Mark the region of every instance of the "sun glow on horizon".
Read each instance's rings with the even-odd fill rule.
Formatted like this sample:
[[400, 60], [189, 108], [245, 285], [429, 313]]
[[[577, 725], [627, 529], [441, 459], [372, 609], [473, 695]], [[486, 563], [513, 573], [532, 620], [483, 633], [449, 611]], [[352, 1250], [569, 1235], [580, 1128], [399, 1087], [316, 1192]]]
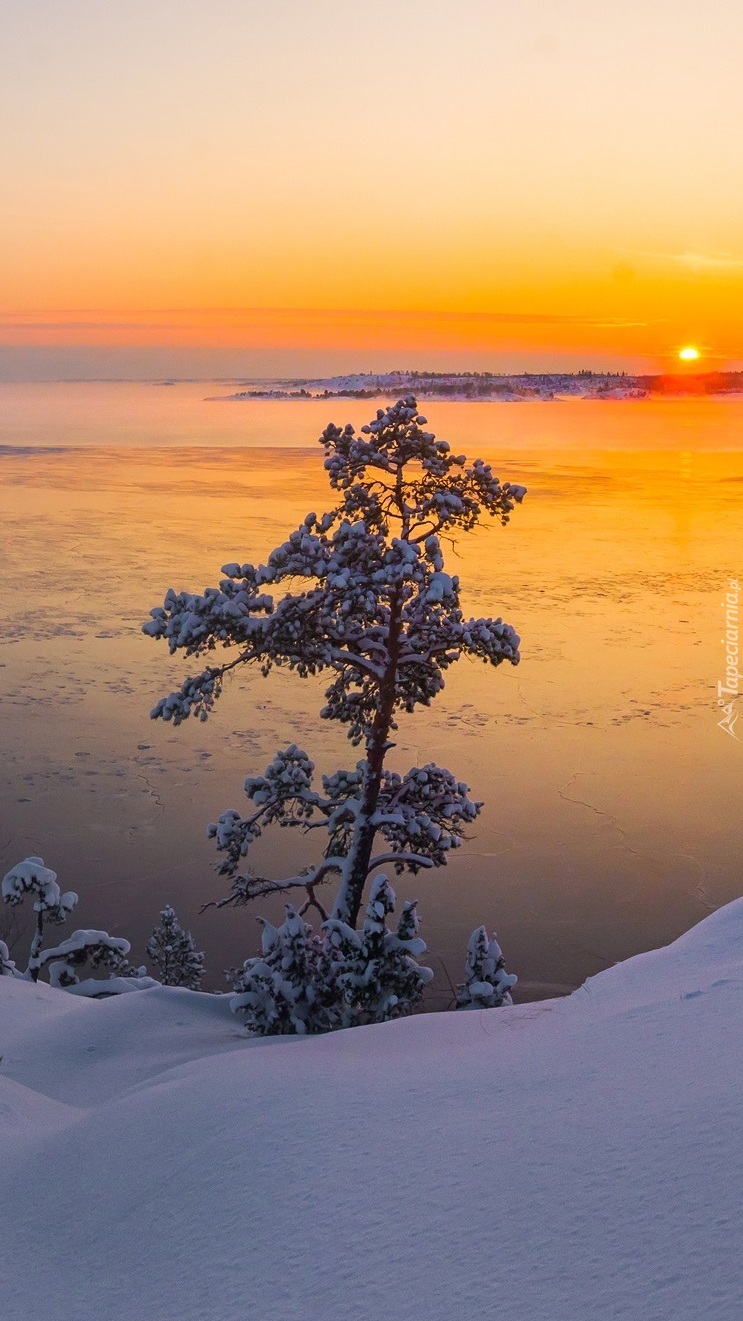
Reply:
[[689, 345], [680, 349], [678, 353], [679, 359], [686, 362], [698, 361], [700, 357], [700, 351], [694, 346]]

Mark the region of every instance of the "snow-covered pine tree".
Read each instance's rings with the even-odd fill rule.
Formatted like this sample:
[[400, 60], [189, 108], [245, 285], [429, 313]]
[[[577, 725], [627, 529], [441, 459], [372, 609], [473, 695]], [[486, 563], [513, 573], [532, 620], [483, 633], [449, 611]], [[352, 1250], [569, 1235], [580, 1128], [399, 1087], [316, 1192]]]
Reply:
[[417, 935], [419, 922], [415, 903], [406, 902], [395, 933], [389, 930], [385, 921], [395, 910], [396, 896], [386, 876], [380, 875], [373, 880], [363, 927], [357, 932], [347, 924], [332, 918], [324, 924], [326, 942], [336, 952], [332, 964], [339, 1005], [339, 1026], [346, 1027], [384, 1021], [409, 1014], [419, 1002], [425, 986], [433, 977], [432, 970], [417, 963], [415, 958], [426, 950], [425, 942]]
[[20, 905], [27, 894], [33, 896], [36, 921], [25, 975], [29, 980], [37, 981], [43, 964], [42, 950], [45, 924], [63, 924], [78, 902], [77, 893], [70, 891], [62, 893], [58, 884], [56, 873], [44, 866], [43, 858], [31, 856], [17, 864], [5, 876], [2, 883], [2, 897], [4, 902], [12, 907]]
[[397, 1018], [412, 1013], [433, 973], [417, 963], [415, 958], [425, 951], [425, 942], [417, 935], [418, 921], [414, 903], [405, 903], [396, 931], [388, 930], [385, 919], [395, 910], [396, 897], [385, 875], [374, 879], [363, 926], [359, 932], [337, 919], [328, 919], [316, 935], [292, 905], [285, 905], [286, 919], [278, 928], [263, 919], [262, 956], [246, 960], [244, 967], [229, 974], [236, 991], [231, 1007], [257, 1035], [297, 1033], [303, 1035]]
[[[338, 503], [321, 517], [309, 512], [301, 526], [259, 566], [236, 561], [224, 565], [221, 583], [201, 594], [170, 590], [143, 627], [146, 634], [166, 641], [171, 651], [206, 659], [220, 647], [234, 652], [224, 664], [210, 664], [156, 704], [151, 716], [178, 724], [192, 715], [207, 719], [229, 673], [255, 664], [267, 675], [273, 666], [285, 666], [302, 676], [332, 674], [321, 716], [345, 724], [351, 743], [365, 752], [355, 766], [322, 778], [322, 789], [315, 787], [313, 761], [294, 743], [278, 753], [264, 775], [246, 779], [249, 814], [228, 810], [208, 829], [223, 857], [217, 869], [232, 885], [216, 906], [238, 905], [277, 891], [305, 890], [300, 916], [312, 906], [327, 919], [317, 888], [334, 876], [338, 884], [331, 916], [355, 930], [368, 877], [384, 864], [398, 873], [443, 865], [482, 807], [449, 771], [430, 763], [399, 775], [385, 765], [400, 714], [427, 705], [443, 689], [446, 669], [466, 654], [493, 666], [519, 662], [519, 636], [500, 618], [466, 618], [459, 604], [459, 579], [445, 573], [441, 540], [491, 517], [506, 524], [525, 488], [500, 481], [482, 460], [468, 461], [429, 432], [412, 396], [383, 410], [357, 435], [352, 427], [328, 426], [322, 436], [326, 470]], [[311, 832], [324, 828], [328, 840], [320, 858], [296, 876], [275, 879], [255, 874], [242, 864], [252, 844], [270, 824]], [[265, 589], [299, 580], [307, 586], [277, 596]]]
[[156, 967], [163, 985], [184, 987], [191, 990], [199, 990], [203, 974], [205, 954], [196, 950], [191, 933], [181, 927], [172, 906], [168, 905], [160, 912], [160, 923], [154, 927], [146, 947], [147, 954]]
[[262, 956], [246, 960], [243, 969], [229, 974], [236, 992], [232, 1002], [233, 1011], [242, 1017], [249, 1029], [261, 1035], [300, 1034], [327, 1031], [339, 1025], [334, 1008], [333, 974], [327, 963], [327, 950], [321, 937], [316, 936], [294, 907], [287, 903], [284, 921], [278, 928], [262, 918]]
[[467, 1009], [493, 1008], [512, 1003], [510, 991], [518, 980], [516, 976], [507, 973], [501, 948], [495, 936], [489, 940], [485, 926], [481, 926], [472, 933], [468, 945], [465, 969], [465, 982], [457, 989], [457, 1007]]
[[[35, 928], [25, 972], [20, 972], [9, 958], [6, 945], [1, 943], [0, 960], [4, 965], [0, 970], [36, 983], [42, 972], [48, 972], [50, 984], [83, 995], [109, 995], [154, 986], [155, 982], [144, 975], [147, 970], [130, 967], [126, 957], [130, 950], [130, 944], [126, 939], [110, 936], [106, 931], [82, 929], [76, 931], [57, 946], [43, 949], [44, 923], [62, 924], [78, 904], [78, 896], [74, 891], [61, 892], [55, 872], [45, 866], [41, 857], [32, 856], [15, 865], [3, 878], [1, 890], [3, 901], [13, 907], [19, 906], [27, 895], [34, 896]], [[76, 971], [86, 963], [94, 969], [106, 967], [110, 970], [108, 980], [89, 978], [81, 982]]]

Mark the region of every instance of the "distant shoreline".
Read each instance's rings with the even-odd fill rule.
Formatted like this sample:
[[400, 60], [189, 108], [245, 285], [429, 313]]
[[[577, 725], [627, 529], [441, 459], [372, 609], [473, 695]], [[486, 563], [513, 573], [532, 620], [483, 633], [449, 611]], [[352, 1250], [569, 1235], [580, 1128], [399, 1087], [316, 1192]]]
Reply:
[[743, 395], [743, 372], [725, 372], [636, 376], [623, 373], [602, 373], [583, 371], [578, 373], [522, 374], [397, 372], [381, 374], [366, 373], [315, 379], [280, 379], [255, 383], [248, 388], [227, 395], [207, 396], [210, 401], [239, 402], [254, 400], [284, 400], [313, 401], [331, 399], [373, 400], [395, 398], [408, 393], [432, 401], [477, 402], [520, 402], [577, 398], [607, 400], [635, 400], [666, 397], [699, 397]]

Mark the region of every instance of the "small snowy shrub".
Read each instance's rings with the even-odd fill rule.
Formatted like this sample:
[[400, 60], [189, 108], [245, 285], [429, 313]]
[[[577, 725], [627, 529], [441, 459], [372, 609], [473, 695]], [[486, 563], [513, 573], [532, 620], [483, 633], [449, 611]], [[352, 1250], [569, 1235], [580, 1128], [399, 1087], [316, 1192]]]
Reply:
[[[155, 980], [147, 976], [145, 967], [136, 968], [130, 965], [126, 957], [130, 950], [130, 944], [126, 939], [110, 936], [106, 931], [82, 929], [76, 931], [58, 946], [43, 952], [44, 966], [48, 969], [50, 985], [76, 994], [95, 998], [143, 989], [157, 985]], [[86, 965], [96, 971], [102, 968], [109, 969], [108, 978], [80, 978], [79, 971]]]
[[168, 904], [161, 912], [159, 924], [155, 926], [146, 947], [148, 956], [156, 966], [163, 985], [184, 987], [193, 990], [200, 990], [205, 953], [196, 951], [191, 933], [180, 926], [173, 908]]
[[316, 935], [291, 904], [286, 906], [286, 919], [279, 928], [263, 920], [263, 955], [246, 961], [242, 970], [231, 975], [236, 992], [231, 1007], [256, 1034], [307, 1034], [384, 1021], [412, 1013], [433, 973], [416, 962], [416, 957], [425, 951], [425, 942], [417, 936], [418, 922], [414, 904], [405, 904], [396, 932], [388, 930], [385, 919], [395, 910], [395, 895], [386, 878], [380, 875], [374, 883], [362, 929], [358, 931], [334, 918], [326, 921]]
[[332, 1008], [331, 980], [327, 973], [323, 938], [315, 935], [292, 905], [287, 904], [285, 921], [277, 928], [263, 918], [262, 955], [246, 961], [241, 971], [230, 974], [236, 994], [232, 1000], [233, 1011], [241, 1016], [250, 1030], [261, 1035], [284, 1034], [303, 1034], [330, 1030], [337, 1025]]
[[10, 953], [7, 945], [4, 941], [0, 940], [0, 976], [5, 975], [13, 975], [15, 971], [15, 965], [13, 961], [10, 957]]
[[77, 893], [70, 891], [61, 893], [56, 873], [44, 866], [43, 858], [31, 856], [17, 864], [5, 876], [2, 883], [2, 900], [13, 907], [22, 904], [27, 894], [33, 896], [33, 907], [36, 914], [36, 924], [25, 976], [35, 982], [43, 965], [42, 950], [44, 923], [63, 924], [78, 902]]
[[[2, 882], [2, 899], [14, 908], [22, 903], [27, 895], [33, 896], [36, 921], [27, 967], [24, 973], [19, 972], [9, 958], [6, 945], [0, 942], [0, 973], [5, 972], [36, 982], [43, 971], [48, 972], [50, 984], [83, 995], [108, 995], [156, 985], [154, 981], [144, 975], [147, 970], [132, 968], [125, 959], [130, 949], [129, 942], [99, 930], [78, 930], [57, 946], [43, 949], [44, 923], [62, 924], [77, 905], [78, 897], [74, 891], [61, 893], [55, 872], [45, 867], [43, 859], [32, 855], [19, 863], [6, 874]], [[91, 978], [81, 981], [76, 971], [86, 963], [94, 969], [106, 967], [110, 970], [109, 978], [105, 980]]]
[[464, 984], [458, 987], [457, 1007], [467, 1009], [492, 1008], [512, 1004], [510, 990], [517, 981], [517, 976], [506, 973], [504, 957], [495, 935], [489, 940], [485, 926], [481, 926], [473, 932], [468, 943]]
[[395, 911], [396, 897], [385, 875], [374, 879], [363, 925], [359, 932], [334, 918], [324, 924], [325, 942], [338, 954], [338, 960], [332, 962], [340, 1015], [339, 1025], [344, 1027], [384, 1021], [410, 1014], [420, 1000], [424, 987], [433, 977], [432, 969], [418, 965], [415, 958], [427, 950], [425, 942], [417, 935], [419, 924], [415, 903], [406, 902], [395, 932], [388, 930], [385, 919]]
[[[493, 667], [519, 663], [519, 635], [499, 617], [468, 618], [461, 607], [459, 578], [445, 572], [443, 544], [488, 518], [505, 525], [526, 492], [521, 486], [501, 481], [482, 460], [469, 461], [433, 435], [411, 395], [382, 410], [357, 435], [353, 427], [329, 425], [320, 438], [335, 506], [321, 516], [311, 512], [261, 566], [235, 559], [224, 565], [219, 585], [198, 593], [168, 589], [162, 605], [152, 609], [143, 631], [175, 651], [210, 662], [155, 705], [151, 715], [178, 724], [194, 715], [204, 721], [212, 712], [229, 672], [256, 665], [267, 676], [274, 666], [285, 666], [302, 678], [323, 674], [328, 680], [321, 717], [344, 724], [351, 745], [364, 749], [361, 761], [316, 780], [313, 760], [293, 743], [278, 753], [263, 775], [246, 778], [247, 814], [228, 809], [207, 829], [221, 857], [216, 870], [230, 881], [230, 890], [215, 906], [240, 905], [276, 892], [303, 891], [306, 899], [294, 917], [280, 928], [264, 927], [264, 954], [247, 975], [245, 1007], [278, 1030], [320, 1020], [314, 966], [317, 952], [299, 919], [311, 908], [333, 921], [353, 1007], [348, 1016], [392, 1016], [397, 1003], [408, 1004], [403, 945], [416, 939], [414, 909], [405, 910], [394, 950], [398, 963], [392, 974], [393, 948], [375, 927], [376, 907], [355, 937], [368, 883], [381, 866], [393, 867], [397, 874], [445, 865], [482, 808], [450, 771], [430, 763], [398, 773], [386, 765], [400, 716], [428, 706], [443, 688], [448, 667], [466, 656]], [[244, 861], [256, 840], [273, 824], [325, 839], [318, 857], [296, 875], [276, 879], [256, 874]], [[389, 985], [378, 985], [362, 960], [377, 968], [383, 944]], [[319, 890], [333, 878], [336, 896], [326, 912]], [[231, 652], [224, 664], [214, 663], [216, 651]]]

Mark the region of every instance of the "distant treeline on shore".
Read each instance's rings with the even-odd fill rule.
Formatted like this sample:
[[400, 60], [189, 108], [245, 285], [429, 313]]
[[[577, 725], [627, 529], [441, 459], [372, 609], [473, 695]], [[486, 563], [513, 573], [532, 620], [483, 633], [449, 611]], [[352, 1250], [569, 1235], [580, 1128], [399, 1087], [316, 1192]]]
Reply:
[[576, 373], [523, 373], [506, 375], [487, 372], [455, 372], [400, 371], [378, 374], [366, 373], [318, 379], [298, 379], [255, 382], [249, 387], [223, 399], [308, 399], [341, 398], [362, 399], [387, 398], [407, 393], [442, 399], [511, 401], [568, 397], [619, 399], [632, 399], [669, 395], [700, 396], [743, 393], [743, 371], [687, 372], [647, 375], [582, 370]]

